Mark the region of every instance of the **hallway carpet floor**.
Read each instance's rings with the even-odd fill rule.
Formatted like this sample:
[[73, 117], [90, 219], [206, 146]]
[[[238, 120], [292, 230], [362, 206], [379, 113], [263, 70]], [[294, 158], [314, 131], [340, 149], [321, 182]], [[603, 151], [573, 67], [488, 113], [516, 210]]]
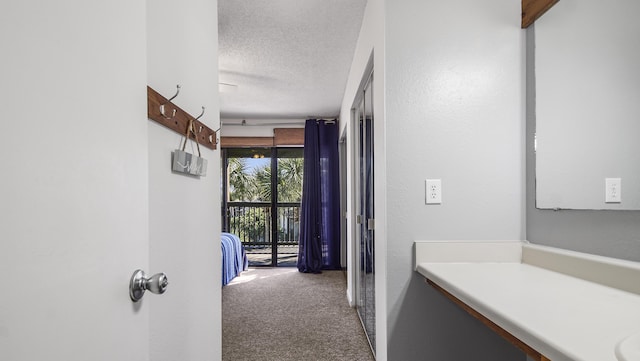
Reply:
[[299, 273], [296, 268], [253, 268], [244, 272], [222, 289], [222, 361], [262, 360], [267, 361], [368, 361], [374, 360], [368, 343], [355, 309], [349, 306], [346, 297], [346, 279], [343, 271], [325, 271], [320, 274], [307, 274]]

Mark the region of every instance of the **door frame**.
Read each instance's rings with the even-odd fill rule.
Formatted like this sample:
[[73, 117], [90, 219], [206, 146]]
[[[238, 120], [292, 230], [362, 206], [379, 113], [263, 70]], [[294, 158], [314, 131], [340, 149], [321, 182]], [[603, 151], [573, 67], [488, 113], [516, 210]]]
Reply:
[[[350, 275], [352, 282], [351, 292], [348, 296], [352, 299], [351, 304], [358, 309], [358, 313], [366, 333], [366, 326], [359, 309], [361, 305], [361, 295], [363, 291], [363, 285], [361, 285], [360, 277], [361, 259], [360, 255], [361, 245], [361, 237], [363, 229], [367, 227], [367, 219], [362, 219], [361, 214], [362, 191], [361, 188], [362, 177], [361, 170], [361, 161], [360, 157], [362, 150], [362, 143], [360, 132], [360, 117], [359, 119], [360, 104], [365, 96], [365, 90], [370, 83], [372, 83], [374, 75], [373, 58], [372, 54], [365, 69], [351, 108], [351, 119], [349, 130], [352, 135], [348, 138], [351, 142], [351, 155], [350, 159], [351, 163], [351, 208], [352, 214], [350, 218], [351, 228], [350, 236], [352, 241], [349, 248], [351, 252], [351, 262], [353, 269]], [[367, 338], [370, 343], [372, 351], [375, 355], [375, 341], [372, 343], [368, 334]], [[372, 145], [371, 150], [372, 155], [371, 166], [373, 166], [373, 155], [374, 149]], [[375, 255], [376, 249], [374, 240], [373, 245], [373, 251]], [[373, 131], [374, 122], [372, 119], [371, 124], [371, 131]], [[375, 194], [373, 187], [371, 193], [372, 198]], [[372, 332], [375, 334], [377, 325]], [[376, 282], [374, 277], [374, 291]], [[376, 315], [375, 308], [372, 313]], [[374, 141], [372, 133], [371, 141]], [[374, 177], [373, 171], [370, 177]], [[370, 110], [373, 112], [373, 105]], [[366, 122], [366, 117], [362, 120]], [[366, 137], [366, 133], [361, 136]], [[357, 221], [360, 217], [360, 223]], [[374, 293], [374, 302], [376, 297]]]

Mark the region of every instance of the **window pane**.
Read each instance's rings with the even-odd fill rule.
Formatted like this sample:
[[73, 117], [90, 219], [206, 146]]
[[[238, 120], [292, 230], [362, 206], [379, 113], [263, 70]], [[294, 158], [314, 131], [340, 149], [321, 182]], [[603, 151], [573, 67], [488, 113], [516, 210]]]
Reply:
[[291, 148], [289, 149], [278, 149], [278, 172], [277, 176], [278, 188], [278, 202], [295, 202], [299, 203], [301, 201], [302, 193], [303, 163], [303, 148]]
[[249, 149], [228, 149], [228, 200], [234, 202], [238, 201], [253, 202], [269, 202], [271, 199], [271, 162], [270, 157], [271, 151], [267, 148], [253, 148]]

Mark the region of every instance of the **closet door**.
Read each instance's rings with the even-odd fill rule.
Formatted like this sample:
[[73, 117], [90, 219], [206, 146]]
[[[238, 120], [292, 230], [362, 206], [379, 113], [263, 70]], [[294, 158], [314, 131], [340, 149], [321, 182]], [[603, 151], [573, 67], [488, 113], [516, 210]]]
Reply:
[[372, 92], [373, 74], [371, 74], [363, 89], [362, 99], [357, 109], [357, 160], [358, 178], [356, 183], [358, 188], [356, 195], [357, 199], [357, 235], [359, 248], [358, 287], [358, 312], [372, 348], [375, 354], [375, 214], [374, 209], [373, 126], [373, 96]]

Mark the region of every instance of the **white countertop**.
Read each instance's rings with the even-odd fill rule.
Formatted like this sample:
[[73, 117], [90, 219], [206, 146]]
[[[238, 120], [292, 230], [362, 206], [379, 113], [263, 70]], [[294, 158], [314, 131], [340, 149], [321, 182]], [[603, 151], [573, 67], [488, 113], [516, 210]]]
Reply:
[[[640, 331], [640, 295], [635, 293], [604, 285], [606, 281], [598, 283], [565, 274], [562, 268], [562, 264], [571, 264], [572, 268], [565, 273], [580, 273], [580, 268], [584, 268], [585, 279], [604, 277], [601, 273], [607, 273], [615, 277], [619, 266], [624, 272], [625, 282], [640, 284], [640, 264], [532, 245], [520, 242], [481, 242], [429, 241], [416, 243], [416, 271], [432, 281], [552, 361], [592, 360], [597, 361], [616, 361], [615, 348], [620, 341]], [[601, 270], [606, 267], [593, 278], [588, 274], [591, 269]], [[558, 262], [558, 271], [540, 267], [541, 263], [554, 270], [553, 262]], [[581, 263], [577, 266], [570, 262], [577, 260]], [[529, 252], [535, 253], [535, 257], [528, 257]], [[530, 260], [534, 265], [524, 262]], [[619, 279], [611, 280], [620, 283]], [[549, 267], [549, 259], [553, 260]]]

